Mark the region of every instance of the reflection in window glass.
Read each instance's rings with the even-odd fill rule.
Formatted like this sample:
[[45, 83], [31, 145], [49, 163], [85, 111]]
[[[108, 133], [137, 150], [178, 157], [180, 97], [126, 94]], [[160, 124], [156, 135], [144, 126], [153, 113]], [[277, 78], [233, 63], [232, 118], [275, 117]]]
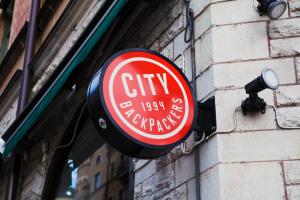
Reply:
[[98, 165], [101, 161], [101, 157], [102, 156], [98, 155], [96, 161], [96, 165]]
[[[93, 146], [90, 139], [86, 146], [84, 146], [81, 138], [79, 145], [75, 144], [70, 153], [68, 161], [66, 164], [60, 180], [55, 200], [105, 200], [114, 195], [120, 199], [127, 199], [129, 175], [128, 164], [129, 159], [107, 145], [105, 144], [101, 146], [94, 146], [93, 150], [87, 148]], [[96, 164], [99, 159], [99, 155], [102, 161]]]
[[101, 181], [100, 178], [100, 173], [96, 173], [95, 176], [95, 185], [94, 183], [95, 187], [95, 190], [99, 188], [100, 188]]
[[125, 200], [124, 191], [122, 190], [124, 189], [120, 190], [118, 196], [119, 194], [119, 200]]

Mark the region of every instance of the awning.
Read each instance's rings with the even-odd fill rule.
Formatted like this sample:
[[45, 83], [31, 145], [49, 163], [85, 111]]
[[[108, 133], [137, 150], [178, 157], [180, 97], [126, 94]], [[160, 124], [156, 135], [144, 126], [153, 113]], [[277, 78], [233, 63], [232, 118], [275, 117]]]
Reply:
[[[82, 44], [80, 48], [76, 52], [70, 60], [51, 85], [28, 113], [22, 113], [9, 128], [6, 132], [10, 132], [10, 136], [6, 141], [4, 148], [3, 156], [7, 157], [12, 151], [15, 147], [24, 137], [37, 121], [59, 92], [73, 71], [78, 67], [80, 63], [84, 61], [90, 53], [97, 42], [101, 39], [103, 35], [109, 27], [118, 14], [126, 4], [129, 0], [115, 0]], [[7, 135], [6, 133], [3, 135]]]

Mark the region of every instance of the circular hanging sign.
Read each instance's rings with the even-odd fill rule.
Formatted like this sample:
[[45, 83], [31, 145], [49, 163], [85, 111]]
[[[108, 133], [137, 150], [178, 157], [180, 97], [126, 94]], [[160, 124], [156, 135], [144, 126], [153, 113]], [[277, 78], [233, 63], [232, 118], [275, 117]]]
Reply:
[[193, 129], [196, 117], [196, 103], [189, 83], [184, 75], [176, 65], [166, 58], [152, 51], [141, 49], [131, 49], [119, 52], [112, 56], [96, 74], [91, 82], [88, 93], [89, 108], [97, 127], [101, 130], [101, 136], [105, 138], [109, 144], [121, 152], [134, 157], [150, 158], [159, 156], [166, 153], [185, 139]]

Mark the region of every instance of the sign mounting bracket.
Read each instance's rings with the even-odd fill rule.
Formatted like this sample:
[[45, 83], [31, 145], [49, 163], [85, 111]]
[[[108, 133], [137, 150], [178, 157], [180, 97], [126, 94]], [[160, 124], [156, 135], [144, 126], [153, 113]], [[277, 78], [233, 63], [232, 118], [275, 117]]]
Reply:
[[216, 131], [217, 127], [216, 120], [215, 98], [214, 96], [210, 97], [210, 98], [203, 102], [197, 102], [197, 106], [198, 112], [196, 128], [195, 129], [197, 133], [195, 139], [197, 141], [201, 140], [201, 139], [203, 136], [204, 133], [206, 138]]

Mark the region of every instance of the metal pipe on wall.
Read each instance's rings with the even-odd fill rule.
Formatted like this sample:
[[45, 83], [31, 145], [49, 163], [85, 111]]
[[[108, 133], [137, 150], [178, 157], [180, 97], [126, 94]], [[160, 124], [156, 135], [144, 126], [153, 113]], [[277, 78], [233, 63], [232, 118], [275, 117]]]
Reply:
[[[37, 21], [36, 17], [40, 7], [40, 0], [32, 0], [31, 3], [30, 16], [28, 28], [26, 41], [25, 48], [25, 53], [23, 67], [19, 98], [18, 102], [17, 115], [19, 115], [25, 108], [28, 102], [29, 96], [30, 85], [31, 73], [29, 67], [29, 65], [33, 56], [35, 48]], [[6, 190], [5, 199], [8, 200], [13, 200], [17, 199], [17, 195], [18, 179], [20, 172], [21, 168], [21, 156], [13, 153], [10, 159], [10, 163], [9, 176]]]
[[30, 87], [31, 77], [31, 73], [29, 67], [29, 65], [34, 54], [35, 48], [36, 37], [37, 29], [37, 19], [36, 17], [40, 7], [40, 0], [32, 0], [31, 5], [30, 16], [26, 41], [25, 48], [25, 53], [23, 65], [22, 77], [20, 89], [20, 93], [18, 103], [17, 115], [19, 115], [25, 108], [27, 104], [29, 99]]
[[[186, 19], [187, 25], [185, 31], [184, 40], [186, 43], [190, 42], [191, 46], [191, 54], [192, 82], [193, 92], [196, 98], [197, 98], [197, 91], [196, 76], [196, 72], [195, 51], [195, 42], [194, 21], [194, 15], [193, 10], [190, 6], [190, 0], [185, 0], [186, 10]], [[200, 150], [199, 145], [194, 149], [195, 153], [195, 171], [196, 179], [196, 198], [197, 200], [201, 200], [201, 194], [200, 167]], [[194, 137], [197, 141], [200, 137], [201, 138], [198, 133], [199, 132], [194, 131]]]

